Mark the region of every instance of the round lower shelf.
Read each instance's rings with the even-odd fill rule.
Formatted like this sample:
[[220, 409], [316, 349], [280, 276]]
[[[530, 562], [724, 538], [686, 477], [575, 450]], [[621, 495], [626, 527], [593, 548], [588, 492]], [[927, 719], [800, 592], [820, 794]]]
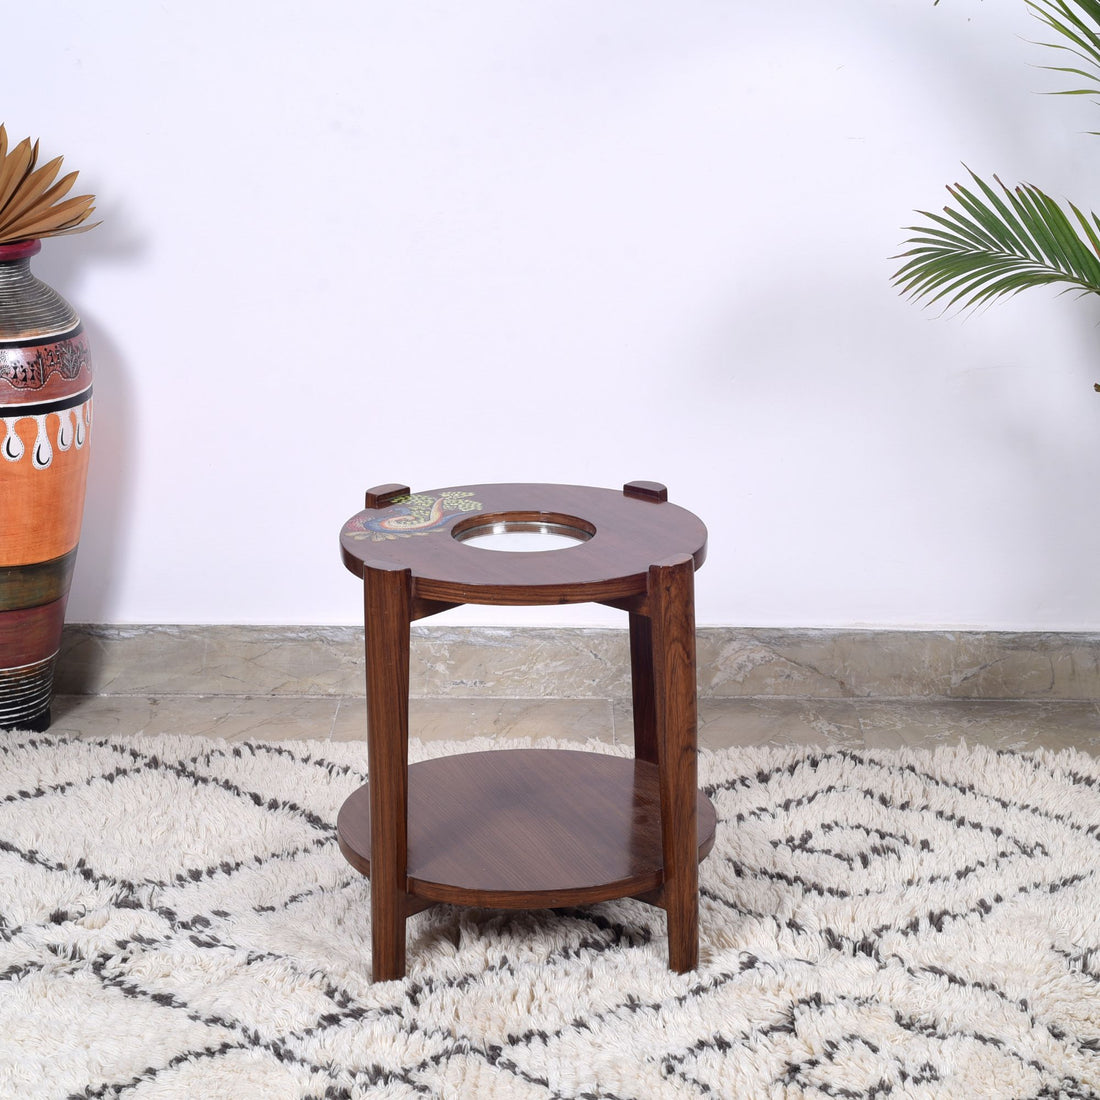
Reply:
[[[644, 762], [580, 751], [534, 749], [461, 754], [414, 764], [409, 769], [407, 872], [409, 893], [426, 900], [484, 907], [535, 908], [584, 904], [650, 892], [661, 885], [663, 874], [657, 767]], [[368, 784], [345, 800], [338, 817], [338, 840], [344, 856], [359, 872], [370, 874], [370, 804]], [[714, 843], [716, 816], [710, 800], [699, 792], [697, 826], [699, 859], [704, 858]]]

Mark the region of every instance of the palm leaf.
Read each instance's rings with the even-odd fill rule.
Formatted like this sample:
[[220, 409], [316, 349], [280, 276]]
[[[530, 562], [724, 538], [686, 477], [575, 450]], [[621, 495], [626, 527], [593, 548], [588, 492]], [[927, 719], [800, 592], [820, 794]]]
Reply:
[[6, 128], [0, 123], [0, 244], [46, 236], [53, 236], [80, 231], [92, 227], [82, 225], [94, 209], [94, 196], [88, 195], [66, 198], [78, 174], [73, 172], [57, 179], [63, 159], [58, 156], [42, 167], [37, 167], [38, 143], [25, 139], [9, 150]]
[[1066, 52], [1085, 63], [1084, 69], [1075, 66], [1046, 66], [1049, 70], [1086, 79], [1090, 86], [1069, 88], [1055, 94], [1096, 94], [1100, 89], [1100, 4], [1095, 0], [1027, 0], [1027, 5], [1033, 15], [1047, 27], [1061, 36], [1062, 41], [1038, 43], [1048, 48]]
[[[1070, 202], [1065, 208], [1033, 184], [1024, 184], [1010, 189], [994, 176], [995, 187], [970, 172], [974, 188], [956, 184], [947, 188], [954, 202], [939, 213], [919, 211], [926, 223], [908, 227], [907, 249], [895, 258], [905, 261], [893, 276], [894, 285], [911, 299], [945, 303], [945, 307], [973, 307], [1038, 286], [1061, 284], [1066, 291], [1100, 294], [1100, 216], [1085, 214]], [[1025, 0], [1030, 13], [1056, 35], [1056, 40], [1038, 43], [1073, 59], [1066, 64], [1045, 67], [1075, 80], [1073, 85], [1056, 94], [1093, 95], [1100, 93], [1100, 0]]]
[[50, 189], [60, 169], [63, 158], [58, 156], [44, 166], [28, 172], [17, 191], [10, 199], [4, 208], [3, 216], [5, 221], [13, 221], [33, 205], [44, 194]]
[[[45, 212], [59, 202], [72, 187], [79, 173], [75, 172], [69, 173], [46, 190], [36, 196], [32, 196], [26, 207], [19, 213], [19, 220], [22, 221]], [[9, 220], [6, 213], [3, 217], [5, 221]]]
[[956, 205], [945, 207], [942, 214], [918, 211], [927, 223], [909, 227], [908, 249], [893, 258], [906, 261], [894, 274], [893, 283], [904, 295], [930, 303], [946, 299], [946, 306], [971, 307], [1041, 285], [1064, 284], [1066, 290], [1100, 294], [1100, 220], [1093, 214], [1091, 223], [1072, 203], [1066, 210], [1036, 186], [1024, 183], [1012, 190], [996, 179], [999, 190], [971, 172], [974, 190], [957, 184], [947, 188]]
[[0, 167], [0, 210], [3, 210], [21, 185], [28, 174], [33, 170], [37, 154], [37, 143], [32, 147], [29, 138], [25, 138], [8, 153]]
[[[29, 239], [46, 235], [56, 235], [57, 231], [66, 229], [84, 220], [94, 209], [94, 197], [89, 195], [67, 199], [53, 206], [43, 213], [30, 215], [7, 222], [0, 223], [0, 238], [13, 239]], [[47, 234], [51, 229], [54, 234]]]

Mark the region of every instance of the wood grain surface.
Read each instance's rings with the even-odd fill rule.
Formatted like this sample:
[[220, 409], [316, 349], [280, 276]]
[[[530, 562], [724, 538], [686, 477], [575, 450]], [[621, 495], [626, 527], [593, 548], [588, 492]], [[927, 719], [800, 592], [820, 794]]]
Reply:
[[[664, 881], [658, 769], [647, 762], [571, 750], [519, 749], [462, 754], [415, 764], [409, 767], [408, 894], [434, 901], [503, 908], [542, 908], [590, 903], [657, 890]], [[366, 784], [347, 799], [338, 817], [338, 837], [344, 856], [362, 873], [371, 875], [371, 796]], [[703, 859], [713, 844], [716, 824], [714, 808], [704, 794], [695, 791], [698, 825], [692, 848], [693, 860]]]
[[409, 506], [393, 493], [400, 485], [384, 485], [368, 491], [367, 498], [383, 505], [353, 516], [340, 532], [344, 565], [361, 577], [365, 560], [390, 563], [411, 570], [414, 598], [451, 603], [477, 603], [514, 606], [614, 600], [645, 593], [649, 565], [684, 552], [692, 556], [697, 569], [705, 559], [707, 536], [705, 525], [691, 512], [660, 498], [657, 483], [646, 483], [646, 495], [593, 487], [518, 483], [462, 486], [429, 491], [421, 496], [443, 498], [444, 494], [468, 494], [484, 515], [516, 513], [528, 517], [545, 512], [548, 519], [574, 517], [581, 529], [595, 531], [591, 538], [568, 547], [534, 553], [487, 550], [452, 537], [455, 527], [477, 513], [468, 512], [451, 515], [429, 530], [372, 532], [364, 527], [400, 518]]
[[[694, 573], [706, 556], [707, 529], [695, 515], [667, 501], [667, 489], [658, 482], [634, 481], [618, 492], [593, 487], [520, 483], [464, 486], [415, 494], [398, 481], [366, 490], [365, 506], [340, 532], [345, 565], [364, 580], [369, 783], [348, 797], [338, 817], [339, 848], [352, 865], [371, 878], [372, 972], [375, 981], [401, 978], [406, 968], [406, 917], [434, 902], [506, 908], [562, 907], [633, 895], [667, 910], [670, 967], [683, 973], [698, 962], [698, 864], [713, 844], [717, 818], [708, 799], [697, 790], [697, 741]], [[522, 750], [463, 754], [408, 767], [409, 624], [464, 602], [509, 605], [586, 602], [603, 602], [628, 612], [635, 735], [634, 760], [565, 750]], [[585, 540], [550, 551], [488, 551], [462, 539], [498, 525], [514, 530], [556, 528], [576, 532]]]

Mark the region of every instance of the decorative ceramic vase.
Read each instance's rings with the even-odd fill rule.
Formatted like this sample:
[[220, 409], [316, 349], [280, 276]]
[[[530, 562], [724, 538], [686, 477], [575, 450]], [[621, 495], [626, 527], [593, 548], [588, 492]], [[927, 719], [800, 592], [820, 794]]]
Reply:
[[31, 274], [29, 259], [41, 249], [37, 239], [0, 245], [0, 416], [3, 420], [0, 465], [0, 728], [43, 730], [49, 726], [54, 673], [82, 520], [89, 450], [92, 376], [87, 340], [78, 315], [62, 297]]

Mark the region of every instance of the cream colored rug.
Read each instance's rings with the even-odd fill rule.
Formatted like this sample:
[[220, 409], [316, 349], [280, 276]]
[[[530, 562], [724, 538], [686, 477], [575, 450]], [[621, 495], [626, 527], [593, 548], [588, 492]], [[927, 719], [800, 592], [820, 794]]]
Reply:
[[[750, 749], [703, 755], [701, 771], [721, 818], [716, 846], [702, 868], [702, 966], [681, 977], [666, 968], [663, 913], [631, 901], [557, 912], [508, 913], [438, 907], [409, 923], [409, 977], [403, 982], [369, 984], [369, 883], [344, 864], [333, 835], [342, 799], [364, 780], [364, 745], [313, 743], [236, 744], [178, 737], [96, 741], [0, 734], [0, 1096], [7, 1098], [391, 1098], [617, 1098], [1079, 1098], [1100, 1096], [1100, 762], [1081, 754], [1011, 755], [976, 749], [887, 752]], [[490, 741], [414, 747], [414, 755], [494, 747]]]

